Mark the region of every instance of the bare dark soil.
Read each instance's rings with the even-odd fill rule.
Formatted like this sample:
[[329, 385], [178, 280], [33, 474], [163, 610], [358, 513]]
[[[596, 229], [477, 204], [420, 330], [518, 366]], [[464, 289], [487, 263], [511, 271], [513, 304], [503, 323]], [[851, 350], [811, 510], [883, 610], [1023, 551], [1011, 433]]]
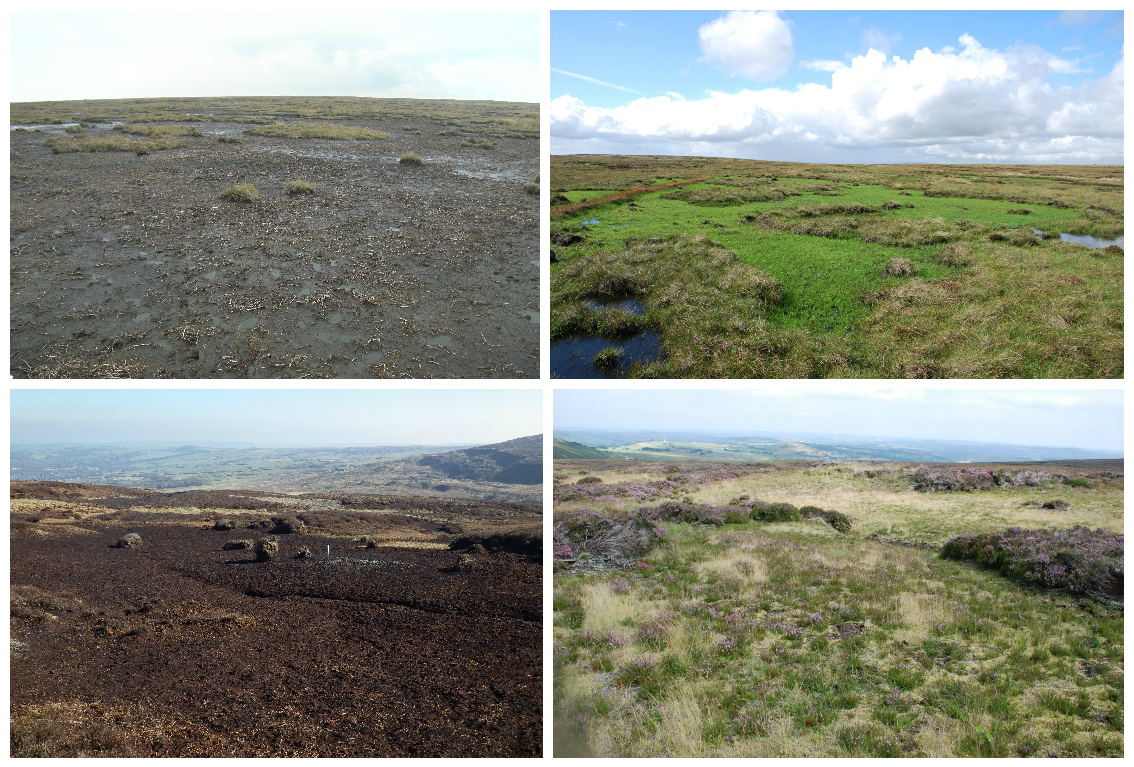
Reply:
[[[244, 136], [246, 125], [224, 122], [196, 123], [203, 136], [184, 139], [190, 146], [140, 156], [126, 152], [53, 154], [43, 141], [63, 132], [60, 125], [11, 132], [11, 373], [17, 377], [295, 378], [300, 377], [538, 377], [539, 196], [524, 191], [539, 171], [539, 140], [491, 136], [492, 149], [465, 145], [463, 135], [438, 135], [448, 126], [425, 118], [334, 120], [335, 125], [376, 129], [391, 136], [378, 142]], [[251, 183], [260, 191], [260, 203], [225, 202], [217, 196], [231, 185]], [[316, 184], [315, 194], [286, 195], [285, 184], [298, 179]], [[408, 150], [425, 157], [423, 166], [401, 165], [397, 159]], [[86, 136], [110, 134], [110, 125], [94, 125]], [[219, 136], [238, 137], [240, 144], [218, 143]]]
[[[313, 521], [303, 533], [279, 535], [280, 554], [270, 562], [254, 563], [251, 551], [221, 549], [226, 541], [264, 536], [258, 514], [228, 510], [237, 529], [216, 531], [205, 520], [227, 516], [224, 510], [186, 514], [96, 501], [110, 488], [79, 487], [62, 513], [58, 486], [22, 483], [14, 489], [11, 561], [13, 651], [11, 665], [12, 756], [306, 756], [373, 757], [540, 756], [542, 739], [541, 568], [532, 533], [504, 532], [533, 524], [533, 507], [497, 509], [496, 536], [456, 536], [416, 516], [348, 510], [297, 513]], [[394, 527], [432, 528], [432, 539], [456, 548], [361, 548], [350, 537], [368, 528], [382, 537]], [[112, 548], [127, 531], [141, 535], [139, 548]], [[33, 504], [45, 507], [41, 517], [14, 512]], [[492, 510], [481, 504], [483, 530], [493, 524]], [[304, 546], [315, 554], [308, 559], [295, 558]], [[142, 492], [134, 504], [150, 501], [154, 494]]]

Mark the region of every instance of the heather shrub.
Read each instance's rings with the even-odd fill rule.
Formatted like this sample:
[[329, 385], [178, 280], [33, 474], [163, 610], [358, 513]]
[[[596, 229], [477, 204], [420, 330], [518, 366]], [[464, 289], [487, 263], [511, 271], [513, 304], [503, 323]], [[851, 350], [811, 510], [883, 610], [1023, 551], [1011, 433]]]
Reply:
[[1005, 576], [1025, 584], [1051, 588], [1066, 588], [1075, 592], [1123, 593], [1124, 536], [1100, 529], [1094, 531], [1077, 525], [1067, 530], [1025, 530], [1017, 527], [1001, 533], [956, 536], [945, 543], [941, 551], [942, 557], [960, 560], [973, 560], [987, 567], [998, 569]]
[[302, 533], [306, 526], [303, 521], [295, 517], [272, 517], [273, 528], [270, 532], [280, 534], [289, 534]]
[[298, 549], [295, 554], [293, 558], [300, 559], [309, 559], [314, 556], [312, 552], [309, 547], [304, 546]]
[[576, 483], [577, 485], [600, 484], [602, 483], [602, 479], [596, 476], [586, 476], [579, 479]]
[[223, 550], [245, 550], [252, 549], [254, 545], [254, 541], [250, 539], [238, 539], [225, 542], [222, 547]]
[[1084, 478], [1070, 478], [1065, 480], [1065, 484], [1072, 487], [1086, 488], [1090, 488], [1090, 482]]
[[848, 534], [851, 529], [851, 519], [842, 513], [834, 510], [824, 510], [818, 507], [812, 506], [806, 506], [799, 509], [799, 513], [802, 519], [820, 519], [841, 533]]
[[255, 560], [262, 563], [270, 560], [277, 556], [279, 552], [279, 540], [273, 537], [267, 537], [257, 541], [254, 547]]
[[235, 522], [229, 519], [217, 519], [214, 524], [213, 529], [222, 531], [233, 530], [236, 526]]
[[801, 521], [800, 511], [793, 505], [785, 502], [779, 503], [770, 503], [758, 502], [752, 506], [752, 520], [764, 522], [782, 522]]

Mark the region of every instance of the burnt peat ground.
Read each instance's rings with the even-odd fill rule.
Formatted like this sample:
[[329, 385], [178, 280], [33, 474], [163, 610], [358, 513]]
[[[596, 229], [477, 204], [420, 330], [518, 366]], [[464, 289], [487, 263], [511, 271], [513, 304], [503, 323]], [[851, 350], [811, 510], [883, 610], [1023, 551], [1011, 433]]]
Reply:
[[[175, 138], [186, 146], [141, 154], [125, 151], [54, 153], [45, 140], [73, 137], [64, 124], [31, 124], [11, 132], [11, 373], [17, 377], [297, 378], [302, 377], [538, 377], [539, 196], [528, 191], [539, 170], [538, 106], [487, 102], [453, 102], [443, 110], [433, 102], [354, 100], [354, 111], [280, 108], [267, 99], [248, 103], [179, 104], [180, 112], [139, 112], [132, 102], [102, 102], [78, 139], [127, 138], [113, 123], [135, 119], [145, 129], [193, 128], [198, 134]], [[251, 122], [376, 130], [389, 136], [378, 141], [250, 136]], [[67, 101], [52, 109], [13, 105], [13, 121], [27, 122], [66, 112]], [[252, 204], [222, 200], [218, 196], [234, 184], [253, 184], [261, 198]], [[294, 180], [315, 184], [314, 193], [288, 195], [285, 186]], [[422, 156], [423, 165], [398, 162], [407, 151]]]
[[[167, 494], [141, 489], [26, 482], [12, 488], [11, 563], [12, 611], [11, 710], [12, 756], [538, 756], [542, 751], [540, 511], [535, 505], [365, 496], [302, 497], [227, 491]], [[251, 550], [224, 550], [226, 541], [263, 538], [271, 533], [281, 542], [277, 558], [255, 563]], [[138, 533], [143, 541], [136, 549], [113, 547], [127, 533]], [[302, 531], [282, 534], [274, 518]], [[213, 529], [220, 518], [234, 522], [231, 530]], [[364, 534], [375, 544], [370, 548], [356, 542]], [[295, 558], [305, 546], [314, 556]]]

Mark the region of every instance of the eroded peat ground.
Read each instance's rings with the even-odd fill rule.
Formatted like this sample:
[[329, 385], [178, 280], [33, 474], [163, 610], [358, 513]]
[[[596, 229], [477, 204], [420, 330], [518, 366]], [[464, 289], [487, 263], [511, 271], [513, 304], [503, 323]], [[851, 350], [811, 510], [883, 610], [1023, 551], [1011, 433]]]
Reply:
[[[555, 463], [554, 689], [555, 755], [606, 757], [802, 757], [1123, 756], [1123, 475], [1121, 461], [941, 465], [801, 462], [748, 464], [566, 460]], [[973, 561], [943, 557], [945, 541], [956, 536], [1002, 532], [1010, 528], [1028, 529], [1027, 541], [1053, 539], [1056, 528], [1105, 545], [1050, 549], [1028, 559], [1022, 581]], [[1102, 588], [1050, 587], [1028, 583], [1086, 572], [1101, 558], [1108, 572], [1097, 581]]]
[[[31, 124], [11, 132], [11, 373], [17, 377], [295, 378], [300, 377], [538, 377], [538, 195], [524, 189], [539, 173], [538, 107], [470, 102], [458, 117], [400, 103], [397, 109], [379, 103], [367, 115], [294, 112], [258, 102], [254, 111], [235, 105], [180, 105], [181, 112], [137, 114], [109, 101], [86, 126]], [[123, 128], [191, 129], [200, 135], [176, 136], [177, 149], [52, 153], [47, 139], [127, 139], [114, 123]], [[271, 137], [244, 133], [265, 124], [367, 129], [388, 135], [375, 141]], [[219, 195], [233, 184], [253, 184], [261, 200], [250, 203], [220, 200]], [[295, 180], [314, 184], [314, 193], [288, 195], [285, 186]], [[520, 113], [535, 114], [535, 132], [513, 126]], [[423, 165], [398, 162], [406, 151], [422, 156]]]
[[[456, 506], [433, 499], [369, 499], [365, 496], [297, 497], [250, 493], [161, 494], [150, 491], [54, 483], [20, 483], [13, 491], [11, 545], [11, 718], [13, 756], [325, 756], [348, 757], [539, 756], [542, 748], [542, 695], [540, 517], [538, 506], [471, 501]], [[255, 562], [252, 550], [232, 548], [236, 540], [277, 538], [280, 553], [268, 562]], [[137, 548], [113, 547], [130, 532], [142, 537]], [[232, 521], [232, 529], [215, 529], [221, 519]]]
[[1123, 167], [1115, 166], [830, 165], [686, 157], [553, 156], [551, 160], [551, 317], [553, 377], [780, 378], [1119, 378], [1123, 369]]

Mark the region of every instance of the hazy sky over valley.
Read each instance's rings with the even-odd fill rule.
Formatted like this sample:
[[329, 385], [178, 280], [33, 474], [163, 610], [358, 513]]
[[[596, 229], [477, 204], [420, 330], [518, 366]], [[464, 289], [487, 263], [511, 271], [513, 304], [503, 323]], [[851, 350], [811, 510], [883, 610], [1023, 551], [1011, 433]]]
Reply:
[[258, 447], [420, 444], [488, 444], [542, 433], [542, 391], [527, 389], [491, 390], [468, 389], [366, 390], [348, 389], [296, 390], [150, 389], [46, 390], [13, 389], [11, 393], [11, 440], [13, 444], [73, 442], [83, 444], [107, 444], [144, 441], [177, 442], [246, 442]]
[[1123, 450], [1123, 392], [1119, 389], [880, 389], [842, 390], [810, 387], [776, 388], [756, 390], [559, 390], [554, 393], [554, 421], [556, 432], [563, 428], [696, 431], [747, 431], [754, 434], [799, 435], [812, 434], [952, 440], [1109, 450]]
[[538, 11], [372, 11], [320, 9], [298, 12], [283, 6], [270, 10], [165, 10], [157, 8], [127, 11], [18, 11], [10, 13], [10, 99], [14, 102], [29, 101], [150, 97], [293, 96], [349, 96], [478, 99], [535, 102], [542, 100], [544, 77], [540, 70], [540, 15]]
[[713, 12], [556, 11], [551, 14], [551, 153], [694, 155], [830, 163], [1123, 163], [1124, 51], [1123, 11], [765, 11]]

